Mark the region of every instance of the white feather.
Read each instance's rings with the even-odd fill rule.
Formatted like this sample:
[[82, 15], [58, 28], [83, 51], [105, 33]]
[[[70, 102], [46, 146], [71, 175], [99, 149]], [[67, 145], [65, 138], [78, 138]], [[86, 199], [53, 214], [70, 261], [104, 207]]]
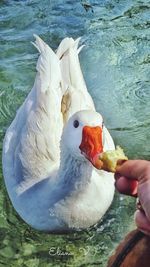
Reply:
[[[60, 59], [60, 63], [63, 80], [63, 90], [64, 94], [63, 101], [63, 111], [65, 114], [65, 123], [76, 111], [81, 110], [87, 109], [95, 110], [94, 104], [92, 99], [90, 95], [87, 90], [86, 86], [82, 73], [79, 61], [78, 54], [82, 48], [78, 48], [78, 43], [79, 45], [80, 38], [74, 41], [72, 38], [65, 38], [60, 44], [57, 51], [57, 54]], [[69, 104], [68, 106], [68, 102], [69, 100]]]
[[[89, 162], [78, 161], [69, 151], [66, 146], [62, 145], [63, 150], [60, 157], [60, 142], [63, 129], [63, 123], [66, 123], [71, 116], [78, 111], [81, 111], [81, 116], [86, 113], [80, 110], [90, 110], [92, 115], [85, 118], [89, 121], [92, 116], [92, 126], [100, 116], [93, 113], [95, 109], [93, 101], [87, 90], [80, 66], [78, 54], [82, 47], [78, 48], [79, 38], [75, 41], [71, 38], [66, 38], [61, 42], [56, 55], [51, 49], [41, 38], [35, 35], [36, 39], [34, 45], [38, 50], [40, 54], [36, 67], [37, 73], [34, 85], [31, 91], [17, 113], [15, 118], [6, 133], [3, 146], [3, 170], [6, 186], [11, 200], [16, 210], [25, 221], [35, 228], [46, 231], [65, 231], [71, 228], [87, 227], [97, 222], [106, 211], [111, 203], [114, 192], [114, 182], [113, 175], [102, 172], [98, 173]], [[105, 141], [104, 145], [105, 149], [114, 149], [113, 141], [108, 131], [104, 128]], [[73, 139], [70, 131], [64, 139], [72, 144], [80, 143], [81, 132], [76, 141]]]

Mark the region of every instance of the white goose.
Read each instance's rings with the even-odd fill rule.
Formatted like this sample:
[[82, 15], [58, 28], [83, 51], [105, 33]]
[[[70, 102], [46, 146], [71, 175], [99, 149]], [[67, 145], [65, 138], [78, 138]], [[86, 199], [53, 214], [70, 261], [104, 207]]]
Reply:
[[104, 214], [110, 205], [112, 201], [114, 193], [114, 179], [113, 174], [104, 171], [98, 170], [99, 166], [98, 155], [103, 151], [114, 149], [114, 143], [107, 129], [103, 125], [103, 121], [101, 115], [95, 111], [94, 103], [86, 88], [80, 67], [78, 56], [79, 51], [78, 46], [79, 39], [75, 41], [71, 38], [66, 38], [61, 42], [56, 54], [37, 36], [34, 44], [40, 52], [40, 56], [37, 63], [37, 73], [34, 85], [31, 91], [23, 104], [18, 111], [15, 118], [6, 133], [3, 148], [3, 172], [8, 193], [14, 207], [26, 223], [39, 230], [51, 232], [63, 232], [76, 229], [81, 229], [86, 228], [97, 223]]

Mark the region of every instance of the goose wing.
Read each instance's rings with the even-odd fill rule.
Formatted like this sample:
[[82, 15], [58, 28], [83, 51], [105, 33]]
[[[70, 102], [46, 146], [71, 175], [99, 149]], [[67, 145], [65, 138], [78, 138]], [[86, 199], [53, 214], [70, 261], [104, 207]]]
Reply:
[[59, 146], [60, 139], [62, 132], [63, 122], [61, 110], [62, 93], [61, 86], [61, 74], [59, 60], [55, 53], [51, 49], [42, 39], [35, 35], [36, 40], [34, 44], [38, 50], [40, 54], [36, 67], [37, 73], [34, 85], [31, 91], [23, 104], [18, 111], [16, 116], [10, 127], [8, 129], [5, 136], [3, 148], [3, 169], [6, 185], [11, 186], [26, 182], [33, 183], [48, 176], [55, 168], [59, 163], [59, 153], [60, 155]]
[[74, 41], [72, 38], [64, 38], [58, 47], [57, 54], [60, 60], [60, 64], [62, 76], [62, 86], [63, 92], [62, 109], [64, 121], [66, 122], [69, 118], [71, 116], [77, 111], [86, 109], [89, 110], [95, 110], [94, 104], [92, 99], [90, 95], [87, 90], [86, 86], [82, 73], [79, 61], [79, 59], [78, 55], [81, 50], [83, 46], [82, 46], [78, 48], [78, 46], [80, 38]]

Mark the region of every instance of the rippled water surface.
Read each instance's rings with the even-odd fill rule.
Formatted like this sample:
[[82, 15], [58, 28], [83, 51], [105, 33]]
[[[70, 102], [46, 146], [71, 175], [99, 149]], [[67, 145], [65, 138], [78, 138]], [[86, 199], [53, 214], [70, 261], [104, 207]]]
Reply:
[[[33, 33], [40, 35], [54, 50], [64, 36], [82, 37], [81, 42], [86, 45], [80, 55], [81, 64], [88, 89], [94, 100], [98, 111], [102, 113], [106, 125], [109, 129], [116, 143], [124, 147], [126, 154], [131, 158], [141, 158], [150, 159], [150, 93], [149, 70], [150, 57], [149, 53], [150, 21], [150, 1], [119, 0], [63, 1], [43, 0], [14, 1], [0, 0], [0, 52], [1, 56], [0, 65], [0, 147], [2, 151], [2, 141], [6, 130], [15, 115], [17, 109], [23, 101], [33, 85], [35, 74], [35, 66], [38, 55], [36, 50], [32, 45]], [[134, 200], [127, 197], [120, 197], [117, 193], [112, 206], [109, 211], [98, 225], [80, 233], [59, 236], [42, 234], [26, 225], [15, 212], [8, 198], [3, 181], [2, 170], [0, 170], [0, 266], [27, 266], [31, 267], [40, 266], [44, 267], [57, 266], [106, 266], [107, 259], [116, 245], [128, 230], [133, 227]]]

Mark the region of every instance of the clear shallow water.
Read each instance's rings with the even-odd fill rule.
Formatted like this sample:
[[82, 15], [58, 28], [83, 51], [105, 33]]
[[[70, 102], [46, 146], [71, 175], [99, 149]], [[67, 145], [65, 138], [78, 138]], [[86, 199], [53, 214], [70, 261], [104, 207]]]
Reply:
[[[77, 37], [82, 36], [82, 43], [86, 44], [80, 55], [81, 65], [88, 88], [95, 102], [98, 111], [102, 113], [106, 125], [109, 129], [116, 143], [123, 147], [130, 158], [141, 158], [150, 159], [150, 145], [149, 141], [150, 121], [150, 95], [149, 66], [150, 60], [148, 43], [150, 34], [149, 25], [150, 3], [146, 1], [118, 0], [111, 1], [107, 0], [77, 1], [47, 1], [10, 1], [2, 0], [0, 4], [0, 52], [1, 56], [0, 73], [0, 148], [2, 151], [2, 142], [5, 131], [14, 117], [17, 109], [23, 101], [33, 85], [35, 74], [35, 66], [38, 55], [36, 49], [29, 43], [33, 40], [33, 33], [39, 34], [54, 50], [65, 36]], [[56, 236], [43, 234], [35, 231], [25, 224], [15, 212], [8, 199], [2, 176], [2, 170], [0, 173], [0, 266], [49, 266], [105, 266], [110, 253], [128, 230], [133, 227], [134, 200], [127, 197], [120, 197], [117, 193], [112, 206], [100, 224], [86, 231], [69, 235]], [[92, 6], [84, 5], [89, 2]]]

